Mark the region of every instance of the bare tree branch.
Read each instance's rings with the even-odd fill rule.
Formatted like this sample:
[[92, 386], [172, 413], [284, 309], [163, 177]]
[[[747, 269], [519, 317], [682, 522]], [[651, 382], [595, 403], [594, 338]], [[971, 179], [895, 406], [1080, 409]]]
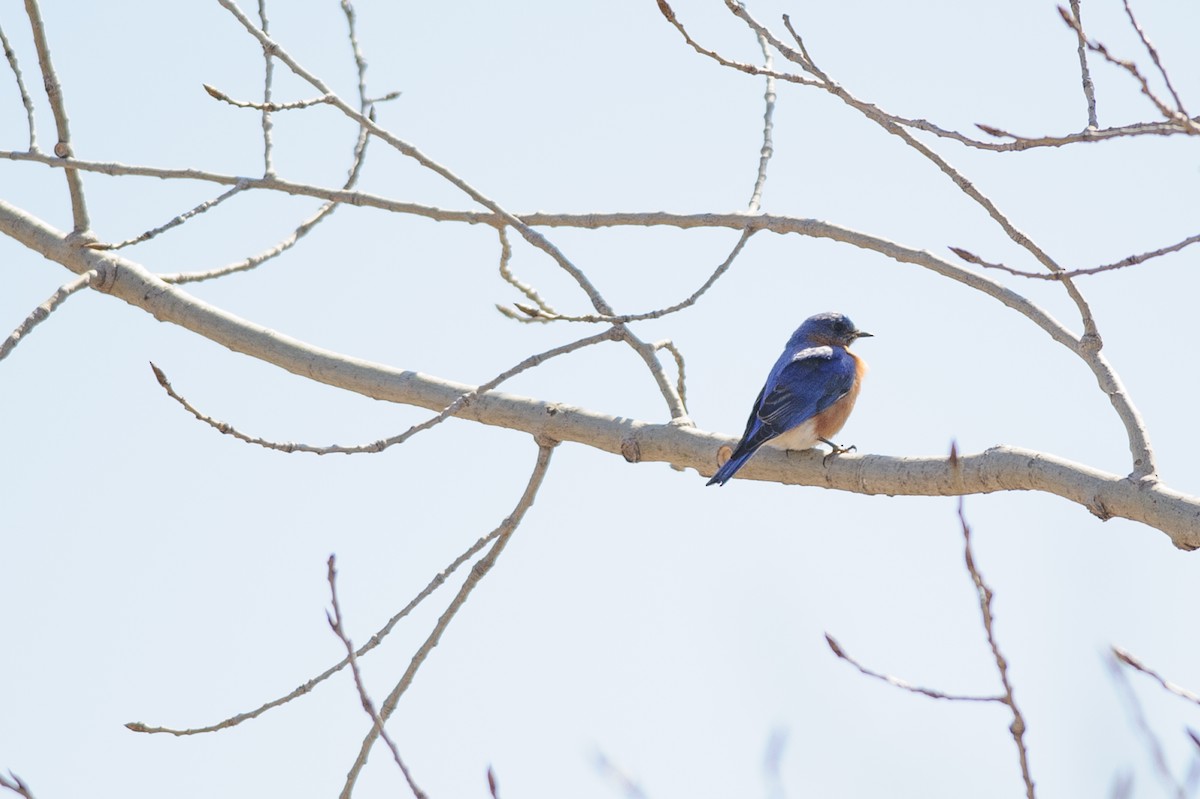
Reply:
[[[65, 102], [52, 65], [37, 0], [25, 0], [59, 138], [55, 158], [37, 151], [33, 108], [8, 41], [2, 41], [28, 116], [30, 153], [2, 152], [2, 157], [64, 169], [72, 202], [74, 232], [67, 235], [0, 199], [0, 232], [78, 274], [29, 316], [0, 347], [0, 359], [69, 296], [86, 285], [227, 347], [310, 379], [370, 397], [432, 409], [437, 415], [395, 437], [365, 445], [317, 447], [256, 439], [201, 413], [173, 390], [163, 373], [151, 365], [167, 392], [203, 422], [248, 442], [290, 452], [377, 452], [453, 416], [532, 434], [539, 448], [537, 463], [519, 503], [507, 519], [460, 555], [364, 646], [356, 650], [343, 626], [333, 556], [329, 559], [330, 626], [346, 648], [344, 660], [284, 697], [210, 727], [184, 730], [129, 724], [133, 731], [190, 735], [233, 726], [298, 697], [349, 664], [361, 702], [373, 722], [342, 791], [348, 798], [376, 740], [383, 737], [417, 798], [424, 799], [384, 726], [452, 620], [494, 564], [536, 497], [558, 441], [569, 440], [621, 455], [630, 463], [659, 462], [709, 475], [733, 439], [697, 430], [688, 419], [684, 356], [672, 340], [644, 341], [628, 326], [689, 308], [729, 269], [751, 236], [761, 230], [830, 239], [928, 269], [991, 297], [1024, 316], [1086, 363], [1125, 426], [1133, 467], [1129, 477], [1109, 474], [1047, 454], [1005, 446], [947, 459], [847, 455], [829, 463], [818, 454], [767, 451], [747, 466], [741, 477], [871, 494], [952, 495], [1033, 489], [1063, 496], [1103, 520], [1119, 515], [1157, 527], [1182, 549], [1200, 548], [1200, 500], [1159, 483], [1145, 423], [1101, 350], [1103, 346], [1091, 309], [1072, 279], [1141, 263], [1200, 242], [1200, 234], [1166, 247], [1091, 269], [1066, 270], [966, 177], [913, 131], [920, 131], [984, 150], [1010, 151], [1104, 140], [1121, 136], [1197, 134], [1200, 126], [1188, 115], [1149, 39], [1124, 0], [1126, 13], [1174, 99], [1174, 111], [1156, 95], [1135, 63], [1118, 59], [1083, 33], [1079, 0], [1070, 0], [1072, 14], [1060, 9], [1075, 32], [1089, 121], [1087, 130], [1059, 137], [1024, 138], [981, 124], [984, 133], [1013, 141], [983, 142], [924, 120], [903, 119], [857, 98], [818, 68], [804, 42], [785, 16], [794, 48], [757, 23], [739, 1], [726, 0], [729, 10], [755, 33], [763, 52], [763, 67], [740, 63], [696, 43], [665, 0], [657, 0], [662, 13], [693, 49], [729, 69], [766, 78], [762, 147], [748, 214], [516, 214], [378, 123], [366, 91], [365, 70], [350, 0], [341, 0], [358, 77], [359, 107], [354, 108], [300, 64], [270, 36], [265, 0], [258, 0], [258, 25], [231, 0], [218, 0], [255, 39], [265, 61], [262, 102], [239, 101], [206, 86], [213, 98], [261, 113], [264, 175], [253, 179], [211, 172], [77, 161], [72, 156]], [[200, 301], [172, 284], [215, 278], [256, 266], [286, 251], [344, 202], [452, 223], [492, 225], [499, 233], [501, 276], [533, 303], [500, 310], [518, 321], [595, 323], [607, 326], [602, 332], [527, 358], [486, 383], [472, 386], [369, 362], [309, 345]], [[884, 239], [815, 220], [758, 215], [770, 158], [777, 83], [822, 88], [912, 147], [985, 211], [1010, 239], [1050, 271], [1033, 274], [986, 262], [964, 250], [953, 250], [974, 265], [1062, 283], [1079, 313], [1081, 333], [1074, 332], [1027, 297], [972, 269]], [[540, 228], [598, 229], [607, 226], [727, 228], [741, 232], [731, 252], [697, 291], [673, 306], [638, 314], [621, 314]], [[319, 198], [325, 204], [287, 237], [262, 253], [215, 270], [154, 276], [142, 265], [110, 251], [151, 239], [249, 188]], [[644, 361], [667, 404], [672, 421], [660, 424], [494, 391], [504, 380], [549, 358], [608, 340], [623, 341]], [[87, 243], [91, 235], [81, 176], [83, 172], [196, 180], [232, 187], [220, 195], [135, 238], [113, 245]], [[356, 123], [358, 133], [348, 179], [340, 190], [281, 180], [273, 162], [273, 113], [328, 104]], [[378, 711], [368, 693], [357, 661], [456, 570], [485, 550]], [[372, 135], [446, 181], [477, 204], [469, 210], [446, 210], [353, 191]], [[1035, 796], [1024, 737], [1025, 727], [993, 629], [992, 592], [975, 566], [970, 529], [959, 501], [966, 565], [978, 592], [983, 624], [1005, 693], [995, 696], [953, 696], [862, 667], [827, 636], [832, 651], [866, 675], [929, 698], [1006, 703], [1029, 799]], [[1098, 130], [1095, 92], [1087, 61], [1089, 49], [1130, 73], [1166, 120]], [[510, 227], [575, 280], [596, 313], [562, 315], [511, 271]], [[272, 101], [275, 59], [317, 90], [317, 98], [285, 104]], [[1149, 674], [1168, 690], [1200, 704], [1200, 698], [1147, 669], [1121, 650], [1113, 649], [1120, 662]], [[772, 48], [797, 65], [802, 75], [775, 71]], [[0, 776], [0, 787], [33, 798], [20, 779]], [[499, 796], [498, 781], [489, 765], [487, 782], [493, 799]], [[664, 350], [676, 363], [677, 381], [666, 374]], [[1169, 775], [1160, 748], [1157, 765]]]
[[205, 91], [213, 98], [238, 108], [258, 110], [266, 112], [274, 112], [306, 109], [317, 105], [329, 103], [329, 97], [323, 96], [285, 103], [265, 102], [255, 102], [235, 99], [226, 93], [208, 84], [202, 84]]
[[[994, 126], [979, 124], [975, 126], [989, 135], [1004, 138], [1012, 138], [1011, 142], [996, 143], [980, 142], [953, 131], [930, 130], [938, 135], [957, 140], [970, 147], [1000, 152], [1012, 152], [1044, 147], [1060, 147], [1077, 143], [1092, 143], [1127, 137], [1191, 135], [1185, 126], [1172, 121], [1132, 123], [1128, 125], [1097, 129], [1086, 128], [1082, 131], [1061, 136], [1024, 136], [1008, 132]], [[921, 127], [925, 120], [916, 120], [917, 124], [912, 126], [925, 130], [931, 128]], [[902, 124], [908, 125], [913, 121], [897, 119]], [[1192, 118], [1191, 122], [1200, 122], [1200, 118]]]
[[[1008, 706], [1013, 716], [1010, 732], [1018, 750], [1020, 768], [1026, 789], [1027, 799], [1035, 799], [1035, 790], [1028, 763], [1028, 753], [1024, 741], [1025, 721], [1015, 701], [1007, 670], [1007, 662], [1000, 649], [994, 634], [994, 618], [992, 610], [993, 593], [984, 580], [974, 561], [971, 544], [971, 532], [966, 520], [961, 497], [958, 504], [958, 515], [964, 539], [965, 564], [978, 593], [983, 625], [989, 646], [992, 652], [1003, 689], [1003, 694], [991, 696], [954, 695], [932, 689], [916, 686], [902, 679], [869, 669], [847, 654], [837, 641], [827, 633], [824, 638], [835, 655], [854, 666], [860, 673], [904, 690], [936, 699], [958, 702], [996, 702]], [[953, 466], [962, 465], [955, 446], [951, 446], [950, 461]]]
[[334, 454], [373, 454], [403, 443], [415, 435], [431, 428], [451, 417], [482, 394], [495, 388], [507, 380], [550, 359], [595, 344], [619, 339], [619, 331], [612, 329], [530, 356], [474, 389], [461, 395], [433, 417], [408, 429], [403, 433], [367, 444], [357, 445], [334, 445], [318, 446], [292, 442], [276, 442], [246, 434], [229, 424], [202, 413], [185, 398], [176, 392], [164, 372], [154, 364], [150, 364], [158, 382], [171, 398], [181, 405], [198, 420], [212, 427], [222, 434], [230, 435], [246, 443], [285, 453], [302, 452], [319, 455]]
[[328, 560], [328, 581], [330, 586], [332, 613], [326, 613], [331, 628], [344, 645], [347, 652], [347, 657], [363, 709], [372, 720], [374, 732], [384, 740], [410, 788], [417, 799], [426, 799], [426, 795], [417, 785], [409, 769], [403, 760], [397, 746], [386, 730], [384, 724], [367, 692], [358, 664], [355, 649], [344, 629], [342, 616], [336, 588], [336, 577], [335, 556], [331, 555]]
[[901, 689], [935, 699], [959, 702], [991, 702], [1006, 703], [1006, 698], [1000, 695], [986, 696], [948, 694], [944, 692], [915, 685], [897, 677], [871, 670], [849, 655], [829, 633], [825, 633], [826, 642], [835, 655], [850, 664], [861, 673], [866, 676], [874, 678]]
[[[751, 15], [743, 4], [735, 0], [724, 0], [729, 11], [786, 58], [814, 77], [820, 88], [837, 97], [891, 134], [895, 135], [937, 167], [965, 194], [983, 208], [1010, 239], [1026, 250], [1049, 270], [1056, 272], [1064, 270], [1051, 256], [1011, 222], [1007, 216], [963, 174], [937, 153], [918, 140], [886, 112], [853, 96], [845, 87], [833, 80], [816, 65], [787, 15], [783, 17], [785, 27], [796, 43], [798, 49], [788, 46]], [[1138, 478], [1155, 479], [1157, 470], [1145, 423], [1119, 377], [1101, 352], [1103, 344], [1089, 306], [1082, 294], [1069, 278], [1061, 278], [1061, 283], [1078, 310], [1084, 331], [1075, 352], [1091, 369], [1100, 388], [1109, 398], [1126, 431], [1132, 462], [1132, 474]], [[659, 0], [660, 9], [669, 9], [664, 0]], [[1059, 7], [1066, 20], [1070, 15]]]
[[612, 782], [619, 791], [623, 799], [649, 799], [649, 796], [636, 778], [631, 775], [617, 764], [602, 751], [597, 751], [594, 760], [597, 772]]
[[[130, 731], [151, 734], [170, 734], [178, 737], [209, 733], [235, 726], [262, 715], [268, 711], [309, 693], [349, 664], [347, 657], [288, 693], [269, 701], [250, 711], [237, 714], [210, 725], [186, 729], [152, 726], [139, 722], [130, 722], [125, 725]], [[506, 521], [486, 535], [477, 540], [439, 573], [361, 647], [355, 651], [356, 657], [361, 658], [380, 645], [400, 621], [405, 618], [436, 590], [466, 562], [508, 529]]]
[[1081, 81], [1088, 112], [1088, 128], [1093, 129], [1098, 128], [1098, 122], [1095, 91], [1087, 61], [1087, 39], [1083, 32], [1081, 19], [1080, 0], [1069, 0], [1072, 14], [1077, 24], [1075, 28], [1077, 37], [1077, 54], [1080, 65]]
[[[1200, 548], [1200, 501], [1154, 481], [1122, 478], [1050, 455], [1011, 447], [996, 447], [980, 454], [959, 457], [961, 469], [952, 469], [946, 459], [843, 455], [823, 468], [820, 457], [788, 457], [787, 453], [761, 453], [738, 474], [747, 478], [830, 487], [862, 493], [902, 495], [957, 495], [1005, 490], [1043, 490], [1077, 502], [1102, 519], [1119, 516], [1148, 524], [1166, 533], [1178, 548]], [[0, 200], [0, 230], [32, 249], [78, 273], [97, 269], [93, 287], [221, 344], [305, 377], [378, 399], [416, 405], [440, 411], [474, 387], [363, 361], [313, 346], [246, 321], [162, 282], [136, 263], [116, 255], [72, 247], [63, 233]], [[658, 425], [490, 391], [460, 410], [457, 416], [562, 440], [578, 441], [634, 460], [665, 462], [712, 474], [719, 448], [735, 440], [693, 429], [679, 421]], [[1054, 319], [1025, 298], [979, 275], [920, 251], [812, 220], [791, 220], [784, 226], [875, 249], [896, 260], [917, 264], [981, 289], [1026, 315], [1058, 341], [1072, 348], [1080, 343]], [[765, 217], [730, 216], [759, 228]], [[690, 220], [703, 226], [712, 218], [699, 214]], [[689, 217], [676, 217], [675, 221], [685, 226]]]
[[352, 108], [333, 92], [323, 81], [300, 65], [289, 53], [254, 25], [233, 0], [218, 0], [268, 52], [287, 66], [299, 77], [330, 98], [329, 103], [398, 151], [439, 176], [516, 229], [529, 243], [545, 252], [580, 285], [598, 311], [609, 314], [612, 310], [584, 273], [580, 270], [552, 243], [450, 170], [427, 156], [417, 148], [384, 129], [366, 116]]
[[1179, 799], [1186, 799], [1187, 795], [1183, 787], [1172, 774], [1162, 743], [1148, 721], [1141, 704], [1115, 652], [1114, 657], [1107, 659], [1110, 672], [1121, 693], [1135, 725], [1150, 755], [1156, 773], [1166, 789]]
[[[60, 158], [71, 158], [74, 154], [69, 129], [69, 123], [61, 86], [54, 68], [37, 0], [25, 0], [25, 6], [30, 25], [47, 96], [56, 124], [58, 140], [54, 147], [54, 154]], [[75, 169], [67, 168], [65, 172], [72, 208], [74, 234], [81, 235], [90, 230], [90, 223], [80, 175]]]
[[1019, 152], [1032, 149], [1048, 147], [1056, 148], [1079, 143], [1092, 143], [1127, 137], [1187, 135], [1187, 130], [1171, 121], [1143, 122], [1109, 128], [1096, 129], [1086, 128], [1079, 132], [1057, 136], [1025, 136], [1009, 132], [992, 125], [976, 124], [977, 128], [991, 136], [1013, 139], [1007, 142], [984, 142], [954, 131], [945, 130], [925, 120], [911, 120], [896, 118], [899, 124], [933, 133], [941, 137], [954, 140], [972, 148], [998, 152]]
[[729, 60], [714, 51], [703, 47], [692, 38], [680, 21], [669, 4], [666, 0], [656, 0], [659, 8], [664, 17], [677, 29], [689, 46], [701, 54], [711, 58], [721, 65], [732, 68], [750, 75], [763, 76], [801, 85], [817, 86], [817, 82], [792, 73], [783, 73], [774, 71], [769, 68], [760, 68], [750, 64]]
[[[616, 324], [660, 318], [677, 312], [693, 305], [726, 273], [749, 239], [757, 230], [748, 226], [743, 232], [728, 256], [699, 288], [685, 299], [671, 306], [647, 312], [613, 316], [591, 315], [573, 316], [561, 314], [542, 304], [535, 308], [518, 304], [515, 306], [527, 316], [519, 317], [500, 306], [500, 310], [512, 318], [527, 322], [537, 321], [542, 322], [561, 321], [583, 323], [611, 323]], [[520, 288], [523, 284], [513, 284]]]
[[[267, 250], [220, 268], [189, 273], [180, 273], [162, 276], [163, 281], [171, 283], [188, 283], [218, 278], [232, 273], [251, 270], [289, 250], [313, 229], [337, 209], [338, 202], [329, 200], [311, 216], [294, 229], [291, 234]], [[377, 100], [367, 98], [365, 76], [366, 64], [357, 40], [355, 11], [349, 0], [342, 0], [342, 8], [347, 21], [348, 36], [358, 78], [358, 90], [360, 111], [373, 119], [374, 103], [389, 100], [399, 96], [399, 92], [392, 92]], [[365, 127], [360, 126], [352, 155], [351, 167], [341, 189], [349, 190], [358, 182], [365, 159], [369, 135]], [[214, 96], [218, 94], [206, 84], [205, 89]]]
[[[304, 68], [281, 47], [253, 25], [233, 0], [218, 0], [268, 52], [285, 64], [299, 77], [330, 98], [332, 105], [398, 151], [441, 177], [495, 214], [518, 231], [531, 244], [547, 254], [576, 281], [599, 313], [614, 316], [614, 311], [585, 274], [546, 238], [444, 166], [432, 160], [417, 148], [376, 124], [374, 120], [352, 108], [329, 89], [325, 83]], [[686, 413], [675, 389], [666, 376], [651, 347], [623, 325], [619, 325], [623, 339], [644, 361], [666, 402], [673, 419], [686, 420]]]
[[486, 774], [489, 789], [489, 793], [492, 799], [500, 799], [499, 794], [499, 788], [498, 779], [492, 766], [489, 764]]
[[[772, 139], [773, 117], [776, 101], [776, 77], [767, 73], [765, 80], [763, 126], [763, 139], [758, 170], [751, 198], [747, 209], [749, 213], [756, 213], [760, 210], [762, 194], [767, 175], [767, 168], [773, 153], [773, 143]], [[769, 73], [773, 70], [773, 59], [771, 49], [766, 39], [759, 35], [758, 40], [764, 56], [764, 70]]]
[[70, 296], [86, 286], [98, 275], [95, 271], [88, 271], [60, 287], [45, 301], [34, 309], [30, 314], [0, 345], [0, 360], [6, 358], [20, 342], [38, 325], [42, 322]]
[[[1164, 117], [1180, 125], [1191, 135], [1200, 135], [1200, 126], [1181, 110], [1171, 109], [1150, 87], [1148, 81], [1133, 61], [1121, 59], [1111, 54], [1105, 45], [1098, 41], [1086, 39], [1087, 48], [1100, 55], [1110, 63], [1123, 69], [1137, 81], [1143, 94], [1152, 102]], [[1082, 36], [1083, 32], [1078, 20], [1073, 17], [1065, 8], [1059, 5], [1058, 9], [1064, 21]], [[1140, 27], [1137, 32], [1142, 36]], [[1143, 35], [1143, 43], [1147, 42]], [[1137, 28], [1135, 19], [1133, 25]]]
[[1021, 772], [1026, 788], [1027, 799], [1035, 799], [1035, 789], [1028, 762], [1028, 753], [1024, 739], [1026, 724], [1023, 716], [1015, 701], [1012, 686], [1008, 676], [1007, 662], [1001, 651], [994, 633], [994, 618], [992, 610], [993, 592], [984, 580], [975, 563], [971, 545], [971, 531], [965, 517], [963, 502], [960, 497], [958, 504], [958, 514], [963, 533], [965, 562], [978, 593], [983, 624], [988, 642], [993, 655], [1004, 691], [1002, 701], [1010, 708], [1013, 718], [1010, 731], [1018, 751]]
[[89, 242], [84, 245], [88, 249], [114, 251], [149, 240], [160, 234], [183, 224], [192, 218], [208, 211], [243, 191], [248, 187], [245, 183], [240, 183], [214, 198], [207, 200], [191, 209], [176, 216], [161, 226], [148, 230], [137, 236], [117, 243]]
[[0, 788], [3, 788], [27, 799], [35, 799], [32, 789], [17, 775], [10, 771], [8, 778], [0, 773]]
[[1052, 281], [1067, 278], [1092, 275], [1124, 268], [1142, 263], [1164, 255], [1176, 252], [1200, 241], [1200, 234], [1196, 234], [1173, 244], [1149, 252], [1128, 256], [1116, 262], [1095, 267], [1078, 269], [1055, 273], [1031, 272], [1015, 269], [999, 263], [988, 262], [971, 252], [959, 247], [948, 248], [965, 261], [987, 268], [999, 270], [1012, 275], [1026, 278]]
[[[272, 176], [275, 172], [273, 161], [273, 121], [271, 115], [271, 100], [273, 83], [274, 65], [271, 53], [265, 46], [263, 51], [264, 61], [263, 101], [261, 111], [261, 122], [263, 134], [264, 166], [264, 176]], [[258, 0], [258, 11], [260, 22], [260, 28], [264, 35], [268, 35], [269, 23], [266, 10], [266, 0]]]
[[1, 26], [0, 28], [0, 45], [3, 49], [6, 59], [15, 78], [22, 103], [26, 111], [29, 141], [29, 151], [38, 152], [34, 110], [31, 98], [26, 88], [22, 74], [14, 51]]
[[[1123, 0], [1124, 8], [1131, 24], [1151, 57], [1175, 103], [1176, 109], [1186, 117], [1187, 113], [1180, 97], [1173, 85], [1168, 74], [1161, 61], [1157, 50], [1153, 45], [1142, 27], [1138, 22], [1131, 7], [1129, 0]], [[1072, 0], [1072, 6], [1075, 10], [1079, 0]], [[1078, 12], [1076, 16], [1078, 20]]]
[[[1008, 142], [988, 142], [972, 138], [957, 131], [949, 130], [923, 119], [912, 119], [888, 113], [889, 117], [897, 124], [931, 133], [939, 137], [953, 140], [972, 148], [998, 152], [1018, 152], [1036, 148], [1065, 146], [1070, 144], [1098, 142], [1120, 137], [1151, 135], [1165, 136], [1191, 133], [1190, 123], [1200, 122], [1200, 118], [1178, 121], [1173, 118], [1160, 122], [1144, 122], [1104, 129], [1094, 128], [1094, 122], [1082, 131], [1062, 135], [1030, 137], [1009, 133], [990, 125], [978, 125], [984, 132], [994, 136], [1014, 139]], [[686, 43], [699, 53], [711, 58], [721, 65], [752, 75], [763, 75], [797, 85], [821, 86], [821, 82], [790, 73], [767, 71], [749, 64], [733, 61], [701, 45], [692, 38], [665, 0], [660, 0], [658, 4], [665, 18], [681, 33]], [[1089, 104], [1089, 118], [1094, 115], [1094, 87]], [[1091, 86], [1090, 73], [1085, 72], [1086, 93]], [[1086, 49], [1082, 62], [1086, 70]]]
[[1157, 672], [1147, 666], [1139, 659], [1131, 653], [1119, 647], [1113, 646], [1111, 650], [1113, 655], [1119, 662], [1151, 677], [1165, 690], [1175, 695], [1185, 699], [1200, 706], [1200, 695], [1166, 679]]
[[507, 316], [523, 322], [536, 321], [544, 323], [551, 319], [560, 317], [557, 311], [544, 300], [533, 286], [524, 282], [511, 271], [512, 248], [508, 239], [506, 226], [499, 226], [498, 231], [501, 248], [499, 270], [501, 277], [535, 304], [536, 308], [526, 311], [524, 306], [517, 305], [528, 314], [524, 317], [513, 314], [504, 307], [497, 305], [498, 309]]
[[[556, 441], [545, 437], [537, 437], [539, 449], [537, 461], [526, 488], [513, 511], [501, 525], [502, 530], [487, 553], [475, 563], [459, 591], [439, 619], [434, 629], [412, 659], [406, 672], [383, 703], [378, 717], [385, 722], [395, 710], [401, 697], [411, 684], [418, 670], [441, 638], [449, 624], [465, 603], [474, 589], [493, 567], [498, 557], [534, 502], [548, 469]], [[378, 735], [374, 725], [363, 742], [360, 752], [349, 772], [341, 794], [342, 799], [348, 799]]]
[[651, 345], [656, 351], [665, 349], [671, 353], [675, 361], [677, 369], [677, 391], [686, 410], [686, 391], [685, 360], [683, 354], [675, 344], [670, 340], [662, 340]]

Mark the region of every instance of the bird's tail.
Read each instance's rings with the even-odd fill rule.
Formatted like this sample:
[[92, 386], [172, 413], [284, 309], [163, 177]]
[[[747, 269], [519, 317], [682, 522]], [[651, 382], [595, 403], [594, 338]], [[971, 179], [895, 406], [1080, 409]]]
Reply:
[[722, 466], [717, 471], [706, 485], [714, 485], [712, 484], [724, 485], [749, 459], [757, 449], [757, 446], [740, 453], [736, 453]]

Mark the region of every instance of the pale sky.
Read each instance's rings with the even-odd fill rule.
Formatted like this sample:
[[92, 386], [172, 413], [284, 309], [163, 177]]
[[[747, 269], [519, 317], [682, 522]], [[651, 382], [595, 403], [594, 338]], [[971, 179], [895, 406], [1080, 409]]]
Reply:
[[[164, 323], [107, 295], [76, 295], [0, 363], [0, 621], [0, 769], [18, 773], [40, 797], [336, 796], [369, 725], [346, 673], [266, 716], [216, 734], [181, 738], [132, 734], [125, 722], [186, 728], [211, 724], [285, 694], [341, 659], [342, 645], [327, 628], [326, 557], [336, 552], [348, 634], [362, 644], [464, 549], [505, 519], [523, 491], [538, 449], [527, 434], [453, 420], [379, 455], [290, 455], [249, 446], [199, 423], [161, 392], [147, 364], [153, 360], [202, 411], [260, 437], [318, 445], [367, 443], [399, 433], [430, 414], [313, 384]], [[948, 693], [998, 692], [952, 498], [889, 498], [744, 481], [707, 489], [701, 476], [568, 443], [558, 447], [537, 503], [404, 695], [388, 729], [429, 797], [486, 797], [489, 763], [505, 797], [623, 797], [600, 755], [652, 797], [775, 796], [764, 762], [773, 734], [787, 734], [777, 775], [786, 797], [1009, 797], [1025, 795], [1004, 706], [937, 702], [866, 678], [828, 651], [826, 631], [869, 667]], [[744, 211], [762, 147], [763, 80], [724, 69], [690, 49], [649, 0], [559, 3], [356, 3], [370, 95], [403, 92], [377, 109], [379, 122], [512, 211]], [[646, 340], [672, 339], [686, 356], [689, 414], [700, 428], [736, 435], [786, 337], [809, 314], [839, 310], [876, 336], [855, 346], [872, 367], [841, 441], [869, 454], [934, 456], [1012, 443], [1122, 475], [1131, 469], [1124, 428], [1083, 362], [996, 300], [913, 266], [834, 242], [761, 233], [696, 307], [634, 327]], [[966, 498], [979, 567], [995, 592], [996, 633], [1007, 658], [1040, 796], [1108, 796], [1124, 774], [1138, 797], [1172, 795], [1105, 660], [1109, 645], [1125, 647], [1173, 681], [1200, 691], [1200, 561], [1143, 524], [1098, 518], [1057, 496], [1008, 492]], [[494, 230], [343, 207], [285, 255], [252, 272], [183, 289], [265, 327], [347, 355], [477, 385], [528, 356], [594, 331], [581, 325], [519, 326], [493, 309], [523, 298], [500, 278]], [[1074, 39], [1052, 2], [755, 3], [749, 9], [781, 34], [787, 12], [819, 65], [852, 93], [894, 113], [979, 135], [975, 122], [1029, 135], [1074, 133], [1087, 123]], [[249, 101], [262, 96], [262, 50], [219, 3], [46, 3], [43, 12], [79, 158], [254, 176], [263, 173], [261, 116], [211, 99], [202, 83]], [[1022, 269], [1040, 268], [927, 161], [823, 91], [779, 84], [763, 212], [824, 220], [949, 257], [952, 244]], [[997, 155], [925, 138], [1063, 265], [1088, 268], [1196, 234], [1198, 160], [1192, 139], [1151, 137]], [[1193, 396], [1197, 249], [1081, 281], [1112, 361], [1145, 419], [1164, 483], [1200, 495]], [[662, 308], [690, 294], [729, 253], [736, 231], [545, 230], [622, 314]], [[275, 244], [321, 204], [314, 199], [250, 192], [123, 254], [158, 273], [228, 264]], [[670, 416], [645, 366], [628, 347], [608, 343], [547, 363], [504, 384], [504, 391], [660, 423]], [[84, 175], [96, 235], [111, 242], [139, 235], [225, 190], [210, 183]], [[281, 178], [333, 187], [343, 182], [357, 130], [333, 108], [275, 114], [275, 166]], [[351, 102], [356, 74], [336, 1], [273, 4], [271, 36]], [[1199, 6], [1158, 0], [1132, 1], [1186, 105], [1200, 106]], [[475, 209], [461, 192], [374, 140], [359, 187], [364, 191], [441, 208]], [[72, 274], [1, 237], [0, 333], [10, 331]], [[464, 569], [362, 661], [369, 692], [382, 702], [461, 583]], [[1200, 710], [1133, 673], [1128, 680], [1177, 780], [1200, 765], [1184, 728], [1200, 729]], [[67, 230], [71, 213], [62, 173], [37, 164], [0, 161], [0, 198]], [[758, 64], [756, 39], [716, 0], [679, 0], [675, 11], [706, 46]], [[1130, 76], [1092, 58], [1101, 128], [1159, 118]], [[1167, 97], [1118, 0], [1083, 0], [1084, 25], [1118, 56], [1135, 59]], [[587, 298], [547, 257], [518, 241], [511, 267], [564, 313], [589, 313]], [[42, 149], [56, 141], [23, 6], [6, 0], [0, 14], [34, 100]], [[27, 148], [26, 117], [8, 67], [0, 79], [0, 150]], [[1080, 318], [1059, 284], [994, 275], [1077, 331]], [[385, 748], [377, 746], [354, 794], [365, 798], [408, 793]], [[305, 100], [315, 92], [277, 64], [274, 100]]]

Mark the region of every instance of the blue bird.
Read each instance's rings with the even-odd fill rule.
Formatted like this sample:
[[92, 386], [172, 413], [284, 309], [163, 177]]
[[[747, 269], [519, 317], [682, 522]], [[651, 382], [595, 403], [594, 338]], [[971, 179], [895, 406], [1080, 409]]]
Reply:
[[821, 313], [808, 318], [793, 334], [772, 369], [754, 405], [741, 440], [726, 463], [719, 468], [707, 485], [724, 484], [765, 444], [787, 449], [801, 450], [811, 448], [821, 441], [833, 448], [833, 455], [848, 451], [828, 440], [843, 427], [856, 401], [867, 366], [863, 360], [846, 348], [856, 340], [873, 335], [857, 329], [849, 318], [839, 313]]

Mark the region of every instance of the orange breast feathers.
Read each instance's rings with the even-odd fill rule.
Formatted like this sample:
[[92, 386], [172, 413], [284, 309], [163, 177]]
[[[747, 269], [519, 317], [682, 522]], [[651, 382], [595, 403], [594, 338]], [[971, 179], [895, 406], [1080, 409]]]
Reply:
[[814, 416], [816, 436], [823, 439], [830, 439], [840, 431], [846, 422], [854, 406], [861, 388], [862, 380], [867, 371], [867, 366], [864, 360], [851, 351], [844, 351], [855, 360], [855, 375], [854, 380], [848, 392], [824, 410]]

